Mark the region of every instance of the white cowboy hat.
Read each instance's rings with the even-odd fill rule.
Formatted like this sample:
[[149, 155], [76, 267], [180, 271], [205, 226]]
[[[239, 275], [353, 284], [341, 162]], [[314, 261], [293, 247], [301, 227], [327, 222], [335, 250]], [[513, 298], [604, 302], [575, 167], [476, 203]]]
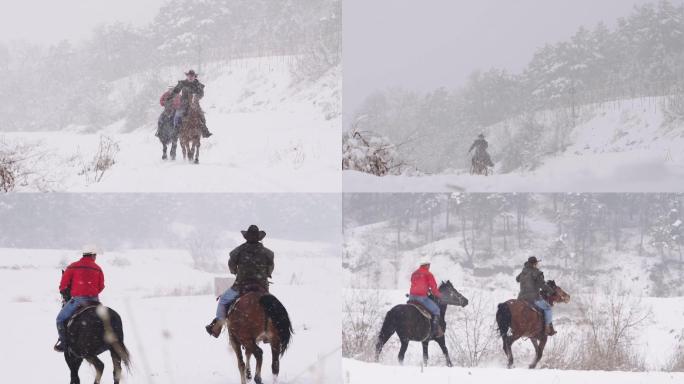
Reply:
[[424, 256], [420, 258], [419, 262], [419, 266], [427, 265], [431, 264], [431, 258], [428, 256]]
[[84, 245], [82, 249], [82, 254], [85, 255], [97, 255], [99, 251], [96, 245], [92, 244], [86, 244], [88, 245]]

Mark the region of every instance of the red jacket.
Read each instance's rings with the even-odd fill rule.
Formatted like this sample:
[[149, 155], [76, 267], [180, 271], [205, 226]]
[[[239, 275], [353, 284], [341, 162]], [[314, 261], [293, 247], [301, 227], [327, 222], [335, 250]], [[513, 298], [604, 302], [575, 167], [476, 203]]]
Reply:
[[427, 266], [422, 266], [414, 272], [411, 277], [411, 282], [410, 295], [417, 296], [427, 296], [431, 292], [435, 297], [440, 298], [441, 294], [438, 289], [435, 279], [433, 275], [429, 270]]
[[80, 260], [69, 265], [63, 274], [59, 288], [60, 293], [70, 287], [72, 297], [81, 296], [98, 296], [104, 288], [104, 275], [101, 269], [91, 257], [83, 257]]
[[[172, 95], [172, 91], [170, 90], [166, 92], [160, 97], [160, 104], [162, 107], [166, 107], [166, 99]], [[172, 104], [173, 109], [178, 109], [181, 105], [181, 103], [180, 94], [178, 94], [173, 97]]]

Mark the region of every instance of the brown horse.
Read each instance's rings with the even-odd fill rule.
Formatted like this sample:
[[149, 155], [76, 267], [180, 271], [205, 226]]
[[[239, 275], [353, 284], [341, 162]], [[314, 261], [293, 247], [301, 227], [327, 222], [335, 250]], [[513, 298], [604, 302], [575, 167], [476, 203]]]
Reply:
[[182, 119], [179, 135], [183, 158], [188, 160], [197, 164], [199, 163], [199, 155], [201, 136], [201, 110], [199, 104], [199, 97], [193, 93], [188, 109]]
[[490, 170], [486, 162], [483, 158], [478, 158], [476, 155], [474, 158], [473, 156], [471, 167], [471, 171], [470, 171], [472, 175], [482, 175], [487, 176], [490, 174]]
[[[545, 326], [543, 316], [543, 312], [522, 300], [513, 299], [498, 305], [496, 316], [499, 331], [503, 341], [503, 349], [508, 359], [508, 369], [513, 366], [512, 344], [521, 337], [529, 338], [535, 349], [536, 355], [534, 360], [528, 367], [533, 370], [542, 357], [542, 356], [548, 337], [545, 331]], [[550, 279], [546, 284], [553, 289], [554, 293], [550, 295], [542, 294], [542, 298], [552, 306], [557, 302], [566, 303], [570, 302], [570, 295], [558, 286]], [[511, 334], [507, 334], [510, 328]]]
[[[254, 379], [255, 384], [262, 384], [261, 371], [263, 360], [263, 350], [257, 345], [260, 341], [270, 344], [272, 355], [272, 371], [275, 383], [279, 372], [280, 359], [288, 348], [293, 330], [287, 311], [280, 301], [274, 296], [262, 290], [245, 293], [239, 298], [229, 311], [227, 318], [227, 325], [230, 343], [236, 354], [242, 384], [246, 383], [251, 378], [250, 361], [252, 354], [256, 359], [256, 365]], [[245, 348], [246, 364], [243, 359], [242, 348]]]

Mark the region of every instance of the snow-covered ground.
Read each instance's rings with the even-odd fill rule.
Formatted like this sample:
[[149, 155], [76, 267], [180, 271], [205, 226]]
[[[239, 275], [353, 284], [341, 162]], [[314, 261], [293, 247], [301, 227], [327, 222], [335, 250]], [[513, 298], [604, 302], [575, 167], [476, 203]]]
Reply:
[[[684, 122], [668, 122], [660, 101], [644, 104], [637, 100], [623, 102], [619, 107], [590, 109], [580, 116], [577, 126], [569, 132], [567, 146], [563, 152], [542, 158], [540, 165], [533, 170], [501, 174], [498, 163], [493, 175], [487, 177], [470, 175], [468, 170], [457, 170], [441, 174], [417, 176], [391, 176], [379, 177], [354, 171], [343, 171], [343, 187], [345, 192], [431, 192], [460, 190], [472, 192], [675, 192], [684, 190], [684, 151]], [[495, 162], [503, 145], [498, 142], [507, 135], [503, 131], [517, 128], [509, 122], [503, 122], [484, 129], [490, 142], [490, 151]], [[551, 140], [554, 131], [545, 132], [543, 140]]]
[[[106, 275], [106, 287], [101, 298], [104, 303], [118, 311], [123, 319], [125, 342], [132, 354], [133, 372], [124, 374], [124, 383], [239, 383], [235, 354], [230, 347], [225, 332], [218, 341], [207, 335], [203, 327], [213, 316], [215, 310], [214, 277], [228, 275], [224, 270], [210, 273], [194, 269], [192, 259], [186, 251], [160, 249], [107, 252], [97, 258]], [[327, 244], [272, 240], [269, 244], [284, 257], [277, 259], [271, 291], [286, 305], [294, 327], [293, 343], [281, 361], [280, 383], [341, 383], [340, 324], [341, 299], [337, 250]], [[61, 355], [51, 350], [56, 337], [54, 319], [60, 307], [57, 289], [61, 267], [77, 258], [78, 251], [70, 250], [4, 249], [0, 250], [0, 304], [4, 308], [0, 326], [5, 332], [0, 358], [4, 378], [9, 382], [66, 382], [69, 376], [68, 369]], [[111, 360], [106, 352], [101, 357], [106, 365], [103, 383], [111, 383]], [[92, 382], [95, 371], [85, 364], [81, 368], [81, 380]], [[270, 353], [265, 353], [264, 380], [271, 383]], [[314, 252], [320, 257], [310, 257]]]
[[551, 383], [555, 384], [598, 383], [641, 384], [672, 383], [678, 383], [684, 380], [684, 373], [642, 372], [620, 372], [552, 370], [534, 370], [520, 369], [508, 370], [500, 368], [460, 368], [405, 366], [389, 366], [377, 364], [366, 363], [350, 359], [343, 359], [343, 366], [345, 383], [350, 384], [373, 383], [379, 382], [399, 384], [406, 383], [457, 383], [461, 384], [508, 383]]
[[[156, 114], [142, 126], [129, 132], [125, 119], [106, 127], [99, 127], [95, 133], [83, 131], [83, 127], [67, 127], [57, 132], [1, 132], [0, 137], [9, 144], [34, 144], [44, 156], [33, 164], [34, 171], [48, 179], [39, 188], [33, 183], [17, 187], [21, 192], [42, 189], [75, 192], [331, 192], [341, 190], [339, 155], [341, 136], [339, 111], [341, 72], [339, 67], [331, 69], [316, 81], [293, 79], [287, 59], [273, 58], [269, 60], [250, 59], [209, 65], [205, 71], [206, 95], [202, 102], [209, 128], [215, 135], [202, 141], [199, 166], [183, 162], [179, 146], [176, 161], [162, 161], [160, 143], [154, 135], [156, 128]], [[118, 143], [119, 152], [114, 155], [115, 164], [106, 172], [100, 183], [81, 171], [94, 159], [102, 134]], [[132, 75], [112, 83], [111, 101], [114, 106], [124, 103], [128, 94], [134, 92], [142, 75]], [[164, 68], [160, 76], [170, 81], [183, 72], [177, 68]]]

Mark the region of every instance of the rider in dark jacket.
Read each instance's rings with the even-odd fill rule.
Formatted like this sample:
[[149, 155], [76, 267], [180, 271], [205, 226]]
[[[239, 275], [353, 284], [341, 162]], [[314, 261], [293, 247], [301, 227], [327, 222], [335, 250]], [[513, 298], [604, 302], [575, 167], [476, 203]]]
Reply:
[[479, 134], [477, 139], [474, 141], [469, 150], [468, 153], [471, 153], [475, 148], [475, 154], [473, 158], [473, 162], [477, 159], [481, 159], [485, 165], [490, 167], [494, 166], [490, 156], [487, 151], [488, 143], [485, 139], [484, 134]]
[[531, 256], [524, 265], [522, 272], [516, 277], [516, 281], [520, 283], [520, 291], [518, 296], [518, 300], [523, 300], [542, 309], [544, 313], [545, 329], [547, 335], [553, 335], [557, 332], [553, 329], [552, 318], [552, 308], [550, 304], [542, 298], [540, 292], [544, 291], [548, 294], [554, 294], [553, 289], [549, 287], [546, 283], [543, 272], [538, 267], [539, 261], [535, 256]]
[[[171, 92], [169, 97], [174, 97], [180, 93], [181, 97], [181, 106], [176, 111], [174, 118], [174, 123], [177, 129], [179, 127], [183, 117], [188, 110], [191, 102], [192, 95], [197, 95], [201, 99], [204, 95], [204, 85], [198, 80], [197, 75], [194, 70], [189, 70], [186, 74], [186, 79], [178, 82]], [[210, 137], [212, 134], [208, 129], [203, 111], [201, 111], [201, 120], [202, 136], [206, 138]]]
[[227, 311], [231, 304], [242, 294], [246, 291], [255, 288], [268, 292], [269, 279], [274, 269], [274, 253], [260, 243], [267, 234], [255, 225], [250, 225], [247, 231], [241, 231], [246, 242], [235, 248], [230, 254], [228, 265], [230, 273], [237, 276], [233, 286], [220, 296], [215, 319], [205, 327], [208, 333], [214, 337], [218, 337], [225, 322]]

